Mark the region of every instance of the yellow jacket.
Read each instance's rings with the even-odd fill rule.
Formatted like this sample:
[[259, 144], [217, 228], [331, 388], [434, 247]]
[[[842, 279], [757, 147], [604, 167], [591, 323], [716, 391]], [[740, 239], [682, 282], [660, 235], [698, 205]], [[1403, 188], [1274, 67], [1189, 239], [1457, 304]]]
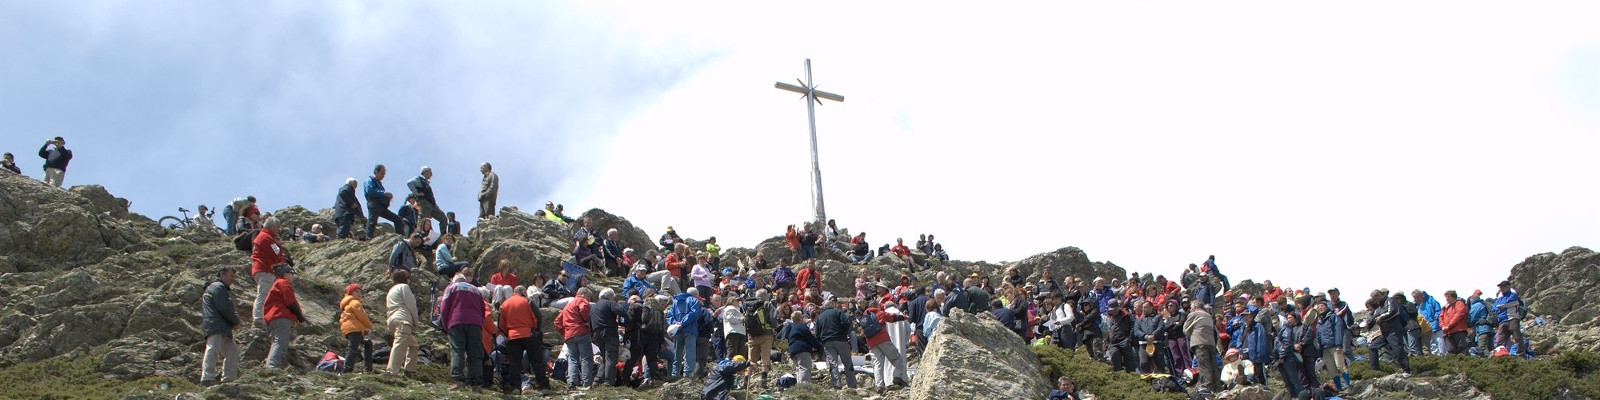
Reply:
[[341, 312], [340, 323], [341, 333], [345, 335], [352, 333], [365, 331], [371, 329], [372, 325], [361, 301], [358, 297], [346, 294], [340, 301], [340, 308]]

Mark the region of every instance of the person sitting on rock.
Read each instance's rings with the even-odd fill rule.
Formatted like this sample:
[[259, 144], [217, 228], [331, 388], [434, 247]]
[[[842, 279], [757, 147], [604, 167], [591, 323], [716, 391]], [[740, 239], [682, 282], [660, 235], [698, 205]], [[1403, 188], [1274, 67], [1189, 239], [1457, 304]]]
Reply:
[[871, 260], [872, 254], [870, 246], [865, 239], [865, 232], [861, 232], [850, 240], [850, 249], [847, 253], [848, 258], [855, 264], [864, 264]]
[[398, 217], [401, 222], [395, 226], [396, 233], [402, 236], [407, 236], [416, 231], [419, 216], [416, 195], [412, 194], [407, 196], [398, 213]]
[[[346, 287], [345, 296], [339, 302], [340, 317], [338, 319], [340, 323], [340, 330], [348, 342], [348, 350], [345, 357], [346, 361], [343, 372], [347, 373], [354, 370], [354, 361], [358, 354], [362, 356], [366, 372], [372, 373], [372, 363], [373, 345], [370, 339], [372, 324], [368, 317], [361, 298], [363, 293], [361, 285], [353, 283]], [[364, 353], [357, 353], [358, 349], [364, 347]]]
[[0, 160], [0, 168], [18, 175], [23, 173], [15, 163], [14, 155], [8, 152], [3, 154], [3, 160]]
[[275, 271], [276, 279], [265, 297], [264, 316], [267, 322], [268, 332], [271, 342], [265, 365], [269, 369], [283, 369], [288, 367], [289, 346], [295, 336], [291, 327], [307, 321], [292, 287], [292, 280], [295, 275], [294, 269], [287, 265], [279, 265]]
[[780, 263], [773, 271], [771, 277], [772, 286], [777, 289], [785, 289], [792, 290], [796, 288], [796, 274], [785, 264]]
[[[467, 261], [456, 261], [453, 255], [454, 246], [456, 239], [454, 235], [447, 234], [442, 236], [440, 244], [435, 253], [435, 260], [437, 272], [439, 276], [453, 276], [456, 272], [460, 271], [469, 264]], [[420, 234], [413, 236], [418, 238]]]
[[647, 278], [648, 268], [642, 265], [639, 265], [633, 268], [633, 274], [626, 279], [622, 287], [622, 294], [625, 296], [641, 295], [647, 289], [656, 289], [656, 287], [650, 283]]
[[460, 236], [462, 233], [461, 226], [454, 212], [446, 212], [447, 222], [445, 225], [445, 233]]
[[[241, 354], [235, 339], [234, 332], [243, 325], [237, 314], [230, 292], [237, 274], [233, 267], [225, 266], [218, 271], [216, 280], [208, 284], [202, 298], [202, 329], [206, 339], [206, 343], [202, 361], [201, 386], [209, 386], [226, 382], [232, 382], [237, 379]], [[221, 371], [217, 370], [220, 361]]]
[[411, 271], [417, 264], [416, 260], [415, 247], [419, 245], [422, 237], [418, 234], [414, 234], [404, 239], [398, 240], [392, 248], [390, 256], [388, 260], [389, 272], [391, 274], [398, 270]]
[[819, 271], [814, 268], [814, 260], [807, 260], [795, 277], [796, 287], [800, 290], [815, 289], [819, 291], [821, 290], [822, 277]]
[[570, 224], [577, 221], [576, 219], [569, 217], [564, 214], [564, 204], [556, 204], [553, 210], [556, 217], [560, 219], [565, 223]]
[[817, 247], [826, 243], [822, 237], [807, 226], [799, 232], [800, 248], [800, 260], [809, 260], [817, 257]]
[[618, 240], [620, 233], [617, 229], [613, 228], [606, 231], [604, 240], [601, 243], [602, 255], [607, 269], [619, 275], [628, 273], [634, 262], [624, 262], [623, 257], [625, 250]]
[[497, 265], [497, 272], [491, 276], [487, 287], [491, 290], [492, 294], [491, 304], [497, 307], [506, 299], [510, 297], [515, 291], [515, 287], [520, 285], [519, 279], [516, 274], [511, 272], [511, 261], [506, 259], [501, 259]]
[[896, 238], [896, 245], [889, 250], [898, 258], [906, 264], [908, 271], [915, 272], [914, 264], [915, 265], [910, 249], [903, 244], [903, 238]]
[[1255, 367], [1254, 363], [1247, 359], [1241, 357], [1240, 349], [1234, 348], [1228, 349], [1223, 358], [1223, 365], [1220, 379], [1225, 389], [1230, 391], [1236, 387], [1250, 384], [1251, 374]]
[[307, 243], [315, 243], [326, 242], [332, 239], [323, 231], [323, 227], [319, 224], [313, 224], [310, 231], [303, 233], [300, 238], [303, 241]]

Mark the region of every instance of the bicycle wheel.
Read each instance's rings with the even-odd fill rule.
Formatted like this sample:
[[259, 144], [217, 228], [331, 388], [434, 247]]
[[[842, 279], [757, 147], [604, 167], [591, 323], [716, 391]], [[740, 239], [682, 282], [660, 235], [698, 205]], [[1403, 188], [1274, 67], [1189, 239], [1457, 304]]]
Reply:
[[178, 231], [182, 231], [186, 228], [186, 224], [179, 218], [172, 216], [166, 216], [158, 219], [158, 225], [162, 227]]

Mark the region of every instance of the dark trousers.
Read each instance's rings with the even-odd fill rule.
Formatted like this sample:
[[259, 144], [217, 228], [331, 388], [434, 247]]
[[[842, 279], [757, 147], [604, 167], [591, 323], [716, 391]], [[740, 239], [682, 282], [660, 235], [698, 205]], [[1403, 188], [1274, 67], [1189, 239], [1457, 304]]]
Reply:
[[1113, 345], [1108, 348], [1108, 356], [1113, 371], [1123, 371], [1131, 373], [1136, 373], [1138, 364], [1140, 358], [1131, 344], [1125, 344], [1123, 345]]
[[1449, 344], [1450, 351], [1449, 354], [1467, 354], [1469, 349], [1472, 345], [1468, 339], [1468, 335], [1466, 331], [1461, 331], [1447, 335], [1446, 339]]
[[1369, 344], [1369, 368], [1373, 370], [1378, 370], [1381, 353], [1386, 350], [1404, 372], [1410, 372], [1409, 354], [1405, 346], [1405, 332], [1385, 333]]
[[625, 371], [631, 372], [635, 366], [642, 365], [641, 375], [645, 378], [652, 378], [655, 368], [655, 364], [661, 360], [660, 353], [660, 349], [663, 338], [641, 338], [629, 344], [630, 357], [625, 364]]
[[1298, 394], [1302, 390], [1304, 383], [1302, 379], [1302, 362], [1297, 358], [1292, 355], [1280, 359], [1279, 369], [1281, 376], [1288, 391], [1293, 394]]
[[354, 218], [354, 214], [348, 212], [344, 212], [339, 216], [335, 218], [335, 221], [337, 226], [336, 237], [342, 239], [351, 237], [351, 228]]
[[597, 344], [600, 349], [603, 362], [600, 367], [597, 378], [600, 381], [596, 383], [611, 386], [618, 386], [620, 382], [617, 371], [617, 364], [620, 353], [620, 346], [615, 332], [611, 332], [609, 335], [603, 335], [595, 336]]
[[373, 345], [372, 341], [365, 339], [361, 332], [353, 332], [346, 335], [348, 343], [348, 350], [345, 357], [346, 361], [344, 372], [351, 372], [354, 368], [354, 361], [356, 358], [358, 349], [364, 348], [364, 352], [360, 353], [365, 367], [367, 371], [371, 371], [372, 367]]
[[482, 341], [482, 327], [478, 325], [458, 325], [448, 329], [451, 347], [450, 370], [451, 377], [454, 381], [470, 385], [478, 384], [482, 378], [482, 367], [484, 356]]
[[543, 389], [549, 388], [549, 383], [546, 364], [543, 354], [539, 349], [541, 347], [540, 343], [531, 337], [528, 338], [514, 339], [506, 342], [507, 356], [511, 361], [509, 366], [511, 379], [502, 382], [501, 387], [508, 389], [519, 389], [524, 372], [525, 362], [530, 368], [533, 374], [536, 387]]
[[378, 219], [385, 219], [392, 223], [396, 228], [397, 233], [401, 232], [405, 225], [401, 220], [398, 215], [386, 208], [382, 208], [368, 207], [368, 218], [365, 226], [365, 230], [369, 238], [373, 237]]
[[[1317, 375], [1316, 367], [1318, 359], [1320, 359], [1320, 352], [1311, 351], [1302, 353], [1300, 380], [1301, 378], [1301, 388], [1310, 388], [1319, 387], [1320, 385]], [[1315, 353], [1313, 354], [1305, 354], [1307, 353]]]

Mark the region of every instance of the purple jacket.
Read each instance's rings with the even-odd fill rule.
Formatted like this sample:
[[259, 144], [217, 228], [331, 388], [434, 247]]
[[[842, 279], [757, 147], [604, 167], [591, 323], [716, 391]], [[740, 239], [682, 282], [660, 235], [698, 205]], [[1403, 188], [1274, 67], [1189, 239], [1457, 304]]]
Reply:
[[485, 308], [485, 301], [475, 286], [465, 282], [457, 282], [451, 284], [446, 291], [441, 306], [441, 321], [447, 329], [460, 325], [482, 326], [484, 322]]

